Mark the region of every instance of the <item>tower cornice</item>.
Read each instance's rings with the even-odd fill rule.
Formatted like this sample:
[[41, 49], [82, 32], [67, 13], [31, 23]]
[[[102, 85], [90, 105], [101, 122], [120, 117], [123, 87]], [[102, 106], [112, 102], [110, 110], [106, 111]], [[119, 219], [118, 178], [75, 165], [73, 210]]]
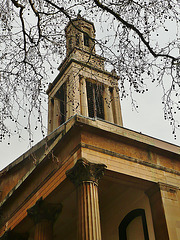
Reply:
[[[114, 74], [113, 72], [109, 72], [103, 69], [96, 67], [96, 65], [95, 65], [75, 59], [75, 57], [70, 54], [64, 59], [64, 60], [61, 64], [58, 69], [60, 71], [59, 73], [52, 83], [50, 83], [48, 88], [46, 92], [48, 94], [50, 93], [53, 88], [63, 75], [69, 66], [73, 63], [79, 64], [80, 65], [91, 69], [109, 76], [112, 77], [118, 81], [119, 80], [119, 76]], [[100, 56], [96, 54], [91, 54], [93, 55], [91, 56], [104, 61], [105, 59], [105, 58]], [[76, 48], [73, 50], [78, 50], [80, 51], [88, 54], [88, 52], [86, 52], [80, 49]]]
[[81, 16], [80, 15], [79, 13], [77, 17], [77, 18], [71, 20], [73, 21], [69, 21], [69, 22], [65, 28], [65, 33], [70, 25], [71, 24], [74, 22], [79, 21], [83, 21], [87, 23], [92, 25], [93, 27], [94, 32], [95, 32], [95, 28], [93, 23], [90, 21], [89, 21]]

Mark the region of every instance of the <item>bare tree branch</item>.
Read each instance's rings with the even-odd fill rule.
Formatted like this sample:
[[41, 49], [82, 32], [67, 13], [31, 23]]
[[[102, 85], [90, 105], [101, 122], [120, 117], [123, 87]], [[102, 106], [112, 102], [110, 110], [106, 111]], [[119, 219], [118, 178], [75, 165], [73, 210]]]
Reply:
[[178, 59], [172, 56], [167, 54], [155, 53], [155, 52], [151, 46], [150, 45], [148, 41], [146, 41], [142, 33], [133, 25], [129, 23], [122, 18], [121, 18], [119, 14], [115, 12], [111, 9], [108, 7], [104, 5], [98, 0], [94, 0], [94, 1], [98, 7], [99, 7], [103, 10], [108, 12], [114, 16], [118, 20], [128, 28], [134, 31], [140, 38], [144, 44], [148, 49], [149, 51], [153, 56], [153, 57], [157, 58], [158, 57], [165, 57], [169, 58], [173, 60], [173, 62]]

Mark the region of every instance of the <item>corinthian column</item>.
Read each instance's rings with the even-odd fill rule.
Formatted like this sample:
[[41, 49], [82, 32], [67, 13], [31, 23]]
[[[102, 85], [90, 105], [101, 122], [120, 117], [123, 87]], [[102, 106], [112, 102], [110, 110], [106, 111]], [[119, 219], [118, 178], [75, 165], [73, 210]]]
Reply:
[[101, 236], [100, 215], [99, 211], [98, 188], [98, 183], [100, 179], [103, 176], [106, 165], [102, 164], [96, 164], [88, 162], [86, 159], [79, 159], [73, 168], [66, 172], [68, 178], [76, 185], [77, 189], [78, 214], [78, 240], [101, 240]]
[[52, 240], [53, 238], [53, 223], [56, 219], [57, 215], [61, 212], [62, 208], [62, 205], [60, 204], [55, 204], [47, 203], [41, 199], [36, 202], [36, 203], [33, 207], [27, 210], [28, 211], [28, 215], [32, 218], [35, 224], [34, 240]]

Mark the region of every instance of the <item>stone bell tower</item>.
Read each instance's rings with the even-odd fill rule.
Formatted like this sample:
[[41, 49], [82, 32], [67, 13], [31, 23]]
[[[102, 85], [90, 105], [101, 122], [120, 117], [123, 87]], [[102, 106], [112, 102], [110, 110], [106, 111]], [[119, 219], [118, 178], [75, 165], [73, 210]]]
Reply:
[[108, 73], [104, 68], [105, 58], [102, 57], [96, 54], [95, 49], [95, 29], [93, 23], [90, 22], [83, 18], [78, 14], [77, 18], [68, 24], [65, 29], [66, 39], [66, 57], [59, 67], [59, 74], [49, 86], [47, 91], [48, 97], [48, 134], [55, 130], [60, 125], [69, 119], [73, 115], [77, 114], [92, 118], [99, 118], [116, 124], [122, 126], [122, 119], [119, 95], [118, 90], [118, 80], [119, 78], [114, 71]]

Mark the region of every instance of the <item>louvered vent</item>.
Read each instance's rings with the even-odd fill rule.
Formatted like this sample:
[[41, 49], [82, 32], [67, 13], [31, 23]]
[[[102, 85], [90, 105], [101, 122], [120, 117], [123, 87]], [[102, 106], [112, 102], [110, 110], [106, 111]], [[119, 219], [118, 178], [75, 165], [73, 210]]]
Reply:
[[87, 93], [88, 103], [88, 107], [89, 117], [97, 117], [99, 118], [104, 119], [104, 110], [103, 97], [103, 93], [104, 89], [102, 85], [100, 84], [95, 84], [88, 81], [86, 83]]

